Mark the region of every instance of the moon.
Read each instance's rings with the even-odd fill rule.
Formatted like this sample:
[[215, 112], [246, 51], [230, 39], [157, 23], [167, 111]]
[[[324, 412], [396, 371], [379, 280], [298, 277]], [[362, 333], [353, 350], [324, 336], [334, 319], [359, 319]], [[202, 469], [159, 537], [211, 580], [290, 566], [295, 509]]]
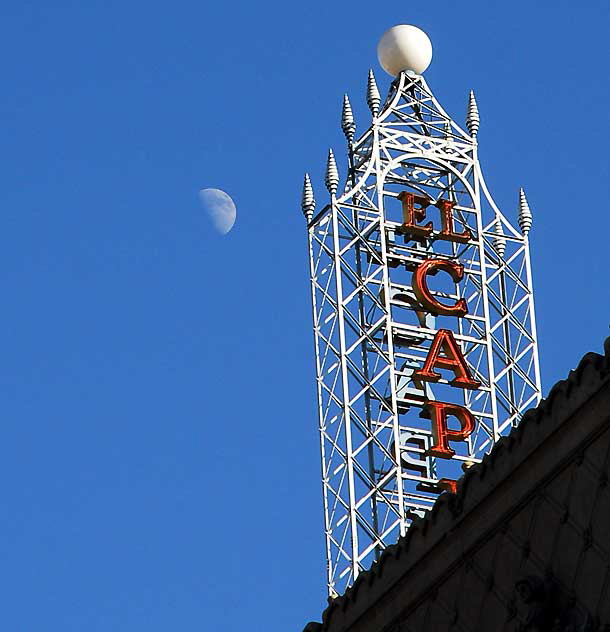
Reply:
[[236, 207], [231, 197], [225, 192], [219, 189], [213, 188], [207, 188], [199, 190], [199, 197], [202, 205], [217, 232], [225, 236], [232, 228], [236, 220]]

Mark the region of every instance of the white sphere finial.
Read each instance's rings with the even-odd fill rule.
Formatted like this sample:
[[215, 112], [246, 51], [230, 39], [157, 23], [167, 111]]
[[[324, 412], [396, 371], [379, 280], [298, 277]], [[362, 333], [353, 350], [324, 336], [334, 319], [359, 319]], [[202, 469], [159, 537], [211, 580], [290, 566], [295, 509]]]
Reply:
[[427, 69], [432, 59], [432, 44], [426, 33], [417, 27], [403, 24], [395, 26], [386, 31], [379, 41], [377, 51], [380, 64], [386, 72], [392, 76], [397, 76], [402, 71], [412, 71], [419, 75]]

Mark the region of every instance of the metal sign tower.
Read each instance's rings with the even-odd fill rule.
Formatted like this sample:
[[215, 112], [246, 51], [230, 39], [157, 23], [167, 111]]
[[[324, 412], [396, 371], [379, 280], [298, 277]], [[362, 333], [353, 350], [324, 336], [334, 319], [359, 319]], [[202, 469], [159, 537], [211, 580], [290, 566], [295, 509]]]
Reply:
[[317, 213], [310, 178], [305, 176], [302, 205], [308, 226], [329, 595], [340, 595], [415, 519], [432, 506], [440, 492], [452, 492], [463, 470], [481, 459], [499, 438], [517, 424], [525, 410], [540, 401], [541, 394], [528, 239], [532, 216], [522, 189], [519, 194], [517, 227], [497, 208], [486, 187], [477, 156], [478, 108], [471, 91], [464, 130], [442, 109], [421, 74], [431, 59], [420, 60], [428, 38], [421, 30], [403, 25], [389, 30], [379, 44], [380, 63], [395, 77], [383, 106], [372, 71], [368, 75], [367, 101], [372, 114], [372, 124], [358, 139], [348, 97], [343, 102], [342, 128], [349, 144], [345, 184], [342, 189], [334, 154], [329, 152], [325, 181], [331, 201]]

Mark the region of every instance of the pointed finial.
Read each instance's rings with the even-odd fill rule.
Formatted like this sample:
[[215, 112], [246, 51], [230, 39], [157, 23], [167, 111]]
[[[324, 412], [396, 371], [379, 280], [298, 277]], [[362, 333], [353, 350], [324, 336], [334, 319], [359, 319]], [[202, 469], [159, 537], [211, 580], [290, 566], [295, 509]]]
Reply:
[[380, 95], [377, 86], [373, 71], [371, 68], [369, 71], [367, 89], [367, 103], [370, 110], [375, 117], [379, 111], [380, 99]]
[[344, 97], [342, 113], [341, 126], [343, 133], [350, 144], [353, 140], [354, 136], [356, 127], [350, 102], [347, 94], [345, 94]]
[[302, 201], [301, 206], [303, 213], [308, 221], [310, 220], [313, 215], [313, 212], [315, 208], [315, 200], [309, 174], [305, 173], [303, 185], [302, 197]]
[[532, 214], [524, 192], [523, 188], [520, 188], [519, 195], [519, 211], [518, 222], [522, 232], [526, 237], [529, 232], [532, 225]]
[[476, 137], [479, 129], [480, 119], [477, 104], [474, 93], [471, 89], [469, 97], [469, 101], [467, 111], [466, 124], [469, 131], [472, 137]]
[[500, 257], [504, 257], [505, 252], [506, 248], [506, 239], [503, 237], [504, 233], [501, 220], [498, 216], [495, 223], [496, 235], [493, 240], [494, 246]]
[[325, 177], [325, 183], [328, 190], [333, 196], [336, 193], [339, 181], [338, 171], [334, 155], [332, 149], [329, 149], [326, 172]]

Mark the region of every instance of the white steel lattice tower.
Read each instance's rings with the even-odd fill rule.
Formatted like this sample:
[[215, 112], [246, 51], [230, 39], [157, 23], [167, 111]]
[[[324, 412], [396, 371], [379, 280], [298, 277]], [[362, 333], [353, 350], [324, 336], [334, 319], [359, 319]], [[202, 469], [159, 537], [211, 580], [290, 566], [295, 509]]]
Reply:
[[[308, 228], [319, 412], [329, 595], [341, 594], [406, 529], [412, 520], [431, 507], [440, 492], [453, 491], [463, 469], [480, 460], [503, 434], [517, 424], [525, 410], [539, 401], [541, 395], [528, 239], [532, 216], [523, 192], [519, 191], [518, 230], [497, 207], [487, 190], [477, 156], [478, 108], [471, 92], [464, 131], [444, 112], [420, 74], [400, 70], [382, 107], [372, 70], [369, 74], [367, 100], [373, 116], [371, 126], [358, 139], [348, 98], [343, 105], [342, 128], [348, 141], [347, 179], [342, 190], [334, 155], [329, 154], [325, 181], [331, 202], [317, 213], [310, 178], [305, 176], [302, 204]], [[445, 450], [441, 449], [434, 429], [435, 402], [459, 404], [447, 409]], [[437, 353], [432, 376], [426, 377], [425, 365], [435, 343]], [[467, 367], [460, 377], [454, 355], [459, 353]], [[459, 408], [469, 410], [474, 424], [468, 428], [465, 413], [460, 419]]]

